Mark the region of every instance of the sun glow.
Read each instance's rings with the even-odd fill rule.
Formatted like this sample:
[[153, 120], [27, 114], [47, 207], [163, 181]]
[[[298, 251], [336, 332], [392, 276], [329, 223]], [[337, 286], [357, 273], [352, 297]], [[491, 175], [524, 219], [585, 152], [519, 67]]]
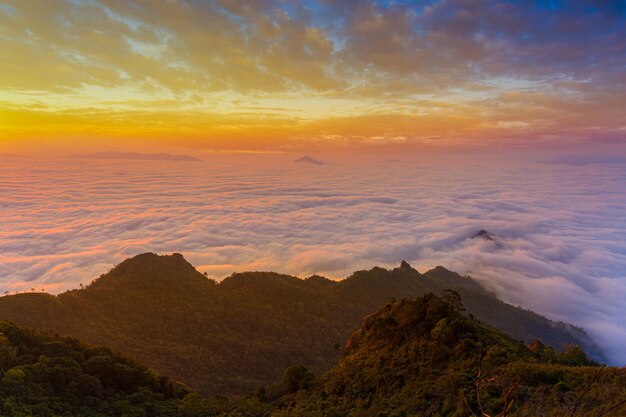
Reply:
[[[444, 1], [420, 6], [384, 1], [343, 6], [324, 2], [310, 2], [300, 8], [274, 1], [252, 8], [244, 2], [221, 1], [195, 4], [179, 1], [157, 2], [106, 2], [96, 1], [11, 1], [0, 3], [0, 149], [4, 151], [28, 151], [80, 145], [104, 149], [116, 144], [222, 149], [250, 149], [286, 151], [300, 148], [441, 147], [448, 148], [499, 144], [583, 142], [624, 136], [625, 85], [611, 69], [624, 60], [623, 47], [611, 41], [623, 27], [604, 10], [545, 8], [535, 9], [513, 2], [478, 11], [470, 8], [459, 14]], [[557, 25], [545, 26], [542, 22], [566, 22], [573, 19], [585, 19], [576, 39]], [[515, 32], [516, 25], [534, 28], [529, 32]], [[567, 55], [574, 42], [581, 55]], [[598, 51], [598, 43], [615, 46]]]

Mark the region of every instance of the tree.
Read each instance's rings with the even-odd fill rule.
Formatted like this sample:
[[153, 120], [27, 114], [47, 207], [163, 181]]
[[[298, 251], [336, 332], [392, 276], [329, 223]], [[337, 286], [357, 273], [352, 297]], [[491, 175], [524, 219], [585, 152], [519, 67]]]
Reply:
[[288, 368], [285, 372], [283, 378], [283, 384], [288, 393], [292, 393], [306, 388], [313, 380], [314, 376], [308, 369], [299, 365], [295, 365]]
[[22, 369], [16, 367], [8, 370], [4, 375], [0, 381], [3, 391], [7, 392], [14, 395], [18, 395], [22, 393], [24, 389], [24, 384], [26, 375]]
[[594, 364], [587, 357], [585, 353], [579, 346], [575, 345], [565, 345], [565, 351], [559, 355], [559, 362], [567, 365], [576, 366], [586, 366]]
[[450, 304], [454, 312], [460, 312], [465, 311], [460, 294], [456, 291], [451, 289], [447, 289], [442, 292], [442, 297], [446, 302]]

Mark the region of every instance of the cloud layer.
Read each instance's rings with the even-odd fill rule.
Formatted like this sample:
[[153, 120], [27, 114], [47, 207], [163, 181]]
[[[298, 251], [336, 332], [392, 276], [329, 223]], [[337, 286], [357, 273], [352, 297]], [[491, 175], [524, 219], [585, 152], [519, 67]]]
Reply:
[[[468, 162], [461, 160], [424, 158], [431, 163], [383, 159], [351, 160], [325, 154], [326, 165], [295, 164], [293, 155], [235, 156], [216, 155], [203, 162], [71, 160], [0, 159], [0, 286], [9, 291], [41, 289], [57, 292], [88, 282], [127, 257], [148, 251], [163, 253], [182, 252], [201, 271], [218, 278], [239, 270], [272, 270], [304, 276], [315, 273], [342, 278], [354, 270], [378, 265], [393, 266], [405, 259], [422, 270], [440, 265], [474, 276], [505, 300], [584, 327], [598, 339], [615, 364], [626, 364], [626, 274], [626, 198], [623, 193], [626, 176], [626, 164], [571, 164]], [[483, 228], [500, 236], [494, 241], [470, 238]]]

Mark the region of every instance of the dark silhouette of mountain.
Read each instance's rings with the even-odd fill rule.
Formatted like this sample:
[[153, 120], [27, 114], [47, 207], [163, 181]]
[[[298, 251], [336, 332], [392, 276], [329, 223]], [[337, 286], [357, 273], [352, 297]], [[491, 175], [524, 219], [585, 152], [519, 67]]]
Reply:
[[493, 243], [498, 249], [504, 248], [505, 243], [503, 238], [501, 235], [494, 233], [482, 229], [478, 232], [472, 236], [472, 239], [477, 240], [481, 240]]
[[7, 322], [0, 322], [0, 411], [1, 416], [82, 416], [86, 417], [101, 416], [177, 416], [180, 399], [190, 392], [188, 388], [165, 377], [160, 377], [132, 360], [111, 352], [108, 348], [97, 348], [85, 345], [74, 339], [37, 333]]
[[75, 154], [68, 156], [68, 158], [83, 159], [112, 159], [135, 160], [151, 160], [174, 161], [200, 161], [200, 159], [187, 155], [175, 155], [164, 153], [150, 154], [131, 152], [97, 152], [99, 153], [87, 154]]
[[480, 230], [480, 231], [475, 234], [472, 238], [475, 239], [483, 239], [492, 241], [496, 240], [502, 236], [489, 232], [483, 229]]
[[362, 317], [390, 300], [453, 289], [462, 295], [467, 311], [482, 321], [493, 325], [527, 342], [537, 339], [561, 349], [568, 344], [579, 344], [595, 358], [602, 360], [601, 353], [583, 330], [563, 323], [556, 323], [536, 314], [504, 303], [482, 288], [476, 281], [439, 267], [421, 274], [405, 262], [393, 270], [374, 268], [368, 271], [358, 271], [342, 281], [333, 281], [315, 275], [305, 280], [271, 272], [250, 272], [234, 274], [219, 283], [202, 275], [179, 254], [167, 256], [144, 254], [125, 261], [83, 289], [70, 291], [56, 296], [39, 293], [18, 294], [0, 298], [0, 319], [8, 319], [27, 326], [73, 336], [92, 344], [108, 346], [136, 358], [157, 371], [177, 379], [205, 394], [242, 394], [278, 379], [285, 368], [293, 364], [301, 364], [318, 374], [330, 368], [340, 356], [337, 349], [358, 326]]
[[0, 158], [5, 159], [19, 159], [17, 160], [25, 159], [26, 157], [22, 155], [9, 153], [0, 153]]
[[[463, 306], [461, 297], [452, 290], [440, 296], [429, 293], [421, 297], [389, 303], [364, 319], [362, 325], [349, 339], [339, 363], [317, 379], [303, 366], [292, 366], [285, 371], [282, 381], [259, 390], [253, 395], [232, 404], [227, 416], [249, 415], [356, 416], [527, 416], [587, 415], [619, 417], [626, 411], [626, 369], [600, 367], [588, 360], [580, 348], [568, 347], [565, 352], [559, 353], [536, 342], [528, 346], [498, 330], [462, 314]], [[212, 401], [196, 404], [196, 410], [210, 409]]]
[[563, 164], [575, 166], [581, 166], [597, 164], [605, 165], [608, 164], [626, 164], [626, 156], [618, 155], [585, 154], [583, 155], [569, 154], [571, 155], [561, 155], [541, 162], [555, 164]]
[[324, 161], [315, 159], [307, 155], [299, 158], [294, 161], [294, 162], [299, 163], [305, 163], [317, 165], [324, 165]]

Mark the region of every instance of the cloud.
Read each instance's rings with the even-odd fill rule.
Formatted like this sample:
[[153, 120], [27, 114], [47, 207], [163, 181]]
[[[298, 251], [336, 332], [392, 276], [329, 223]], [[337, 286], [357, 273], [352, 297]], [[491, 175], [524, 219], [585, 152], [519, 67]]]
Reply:
[[[623, 164], [577, 165], [503, 161], [480, 162], [466, 153], [459, 158], [425, 155], [419, 163], [390, 164], [381, 161], [381, 156], [324, 155], [328, 163], [323, 170], [310, 170], [293, 163], [294, 155], [210, 155], [205, 163], [185, 165], [184, 171], [176, 161], [135, 161], [67, 160], [9, 159], [2, 162], [0, 209], [3, 226], [0, 236], [0, 287], [10, 291], [47, 288], [56, 292], [89, 282], [123, 259], [144, 252], [182, 252], [201, 271], [218, 278], [243, 270], [271, 270], [303, 276], [317, 273], [340, 279], [353, 271], [378, 265], [392, 267], [404, 259], [423, 270], [439, 265], [474, 276], [507, 301], [587, 328], [608, 352], [613, 363], [625, 365], [626, 328], [623, 322], [626, 293], [626, 243]], [[500, 236], [494, 241], [472, 238], [481, 228]]]
[[2, 136], [9, 138], [93, 137], [101, 142], [114, 137], [164, 137], [193, 146], [242, 149], [319, 143], [321, 138], [340, 138], [324, 142], [326, 146], [394, 144], [512, 142], [597, 140], [608, 141], [624, 138], [623, 114], [626, 110], [626, 82], [623, 69], [626, 58], [626, 15], [623, 7], [611, 2], [584, 1], [569, 5], [487, 0], [434, 1], [423, 5], [405, 1], [305, 2], [261, 1], [243, 4], [230, 1], [105, 1], [35, 0], [27, 2], [9, 1], [0, 11], [0, 73], [0, 115], [11, 121]]

